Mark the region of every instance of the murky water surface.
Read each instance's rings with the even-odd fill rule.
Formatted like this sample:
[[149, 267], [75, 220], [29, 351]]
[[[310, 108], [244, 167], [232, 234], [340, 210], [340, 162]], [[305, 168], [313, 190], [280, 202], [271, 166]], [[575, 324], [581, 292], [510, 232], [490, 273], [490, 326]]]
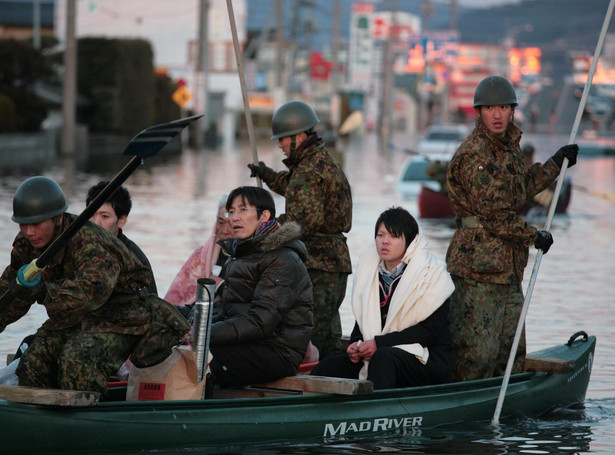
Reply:
[[[582, 329], [598, 338], [595, 359], [585, 409], [559, 412], [540, 420], [525, 420], [509, 423], [496, 430], [490, 426], [457, 427], [428, 430], [418, 437], [402, 437], [356, 442], [349, 444], [286, 446], [251, 449], [252, 453], [324, 453], [337, 454], [382, 452], [413, 453], [505, 453], [542, 454], [615, 453], [615, 317], [612, 285], [615, 268], [615, 202], [589, 194], [587, 189], [615, 194], [615, 157], [581, 159], [568, 173], [575, 186], [567, 215], [557, 215], [551, 225], [555, 244], [542, 261], [527, 318], [528, 347], [531, 351], [566, 342], [572, 333]], [[160, 155], [149, 159], [126, 183], [134, 205], [124, 232], [143, 249], [152, 263], [160, 293], [164, 295], [175, 274], [193, 249], [205, 241], [214, 222], [216, 204], [221, 195], [239, 185], [254, 184], [245, 165], [252, 158], [249, 146], [242, 144], [235, 149], [200, 152], [185, 151], [181, 156]], [[372, 244], [375, 219], [385, 209], [394, 205], [402, 205], [418, 216], [416, 199], [405, 199], [396, 190], [396, 180], [407, 155], [398, 149], [381, 154], [374, 137], [353, 139], [345, 148], [345, 170], [352, 187], [354, 200], [353, 228], [347, 238], [354, 263], [362, 250]], [[0, 178], [0, 264], [7, 264], [12, 241], [18, 227], [11, 221], [13, 192], [26, 175]], [[35, 331], [46, 317], [44, 309], [37, 305], [28, 315], [6, 329], [0, 336], [0, 361], [13, 352], [24, 336]], [[95, 175], [77, 173], [68, 197], [70, 213], [79, 213], [84, 209], [87, 189], [102, 178], [111, 178], [127, 162], [120, 159]], [[440, 220], [418, 220], [432, 247], [443, 258], [453, 233], [451, 223]], [[536, 159], [543, 161], [567, 141], [568, 137], [525, 135], [524, 140], [537, 146]], [[259, 158], [278, 170], [283, 168], [282, 155], [273, 142], [263, 142], [258, 145]], [[354, 322], [347, 298], [342, 307], [343, 332], [349, 333]], [[64, 185], [64, 173], [59, 167], [46, 173]], [[535, 256], [533, 248], [525, 275], [524, 290], [531, 273]], [[246, 453], [245, 448], [229, 448], [206, 453]], [[411, 148], [412, 142], [397, 138], [398, 145]], [[276, 196], [279, 211], [283, 212], [284, 200]], [[185, 453], [200, 453], [204, 450], [189, 450]], [[535, 220], [538, 226], [544, 225], [544, 220]]]

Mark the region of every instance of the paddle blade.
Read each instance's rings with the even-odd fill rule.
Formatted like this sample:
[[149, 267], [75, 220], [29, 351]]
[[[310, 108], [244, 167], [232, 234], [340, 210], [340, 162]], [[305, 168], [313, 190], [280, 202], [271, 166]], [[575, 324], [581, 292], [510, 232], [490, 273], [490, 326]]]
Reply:
[[204, 115], [200, 114], [194, 116], [188, 117], [170, 122], [157, 125], [144, 129], [133, 138], [123, 153], [125, 155], [133, 155], [144, 159], [153, 156], [159, 151], [170, 141], [182, 131], [188, 125], [202, 117]]

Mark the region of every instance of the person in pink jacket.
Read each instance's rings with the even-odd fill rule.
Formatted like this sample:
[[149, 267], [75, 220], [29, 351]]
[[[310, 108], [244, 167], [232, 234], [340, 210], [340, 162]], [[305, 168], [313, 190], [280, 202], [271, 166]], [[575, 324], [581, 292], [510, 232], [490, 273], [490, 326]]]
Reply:
[[211, 235], [204, 244], [195, 249], [191, 255], [178, 272], [171, 284], [164, 298], [168, 302], [178, 306], [184, 306], [195, 302], [197, 278], [211, 278], [215, 280], [218, 286], [223, 282], [223, 269], [227, 256], [221, 251], [221, 247], [217, 244], [217, 240], [233, 237], [233, 232], [229, 220], [225, 215], [226, 194], [219, 200], [216, 220]]

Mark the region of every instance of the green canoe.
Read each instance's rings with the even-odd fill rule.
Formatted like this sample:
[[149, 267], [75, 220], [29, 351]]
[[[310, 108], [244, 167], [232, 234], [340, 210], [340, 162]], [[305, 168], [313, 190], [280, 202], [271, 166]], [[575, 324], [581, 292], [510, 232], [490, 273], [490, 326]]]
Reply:
[[[199, 401], [105, 402], [87, 407], [66, 407], [23, 404], [0, 400], [0, 437], [2, 453], [70, 453], [134, 451], [152, 449], [168, 449], [281, 442], [314, 443], [370, 437], [379, 433], [419, 435], [423, 429], [446, 423], [488, 421], [493, 417], [502, 378], [489, 379], [441, 385], [380, 391], [359, 395], [316, 394], [273, 397], [214, 399]], [[511, 376], [501, 417], [505, 419], [518, 415], [535, 417], [555, 408], [571, 406], [583, 402], [589, 382], [596, 339], [579, 331], [567, 343], [533, 353], [530, 357], [560, 366], [559, 373], [527, 372]]]

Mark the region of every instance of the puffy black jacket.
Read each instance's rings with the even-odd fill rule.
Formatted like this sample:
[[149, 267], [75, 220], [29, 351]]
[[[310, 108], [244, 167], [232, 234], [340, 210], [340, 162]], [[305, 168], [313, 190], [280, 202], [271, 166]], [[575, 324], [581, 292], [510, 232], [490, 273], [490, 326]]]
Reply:
[[212, 324], [210, 335], [210, 343], [212, 347], [253, 342], [264, 342], [281, 349], [282, 354], [297, 368], [305, 355], [313, 326], [313, 308], [312, 285], [304, 263], [307, 257], [306, 247], [299, 239], [301, 235], [300, 226], [294, 222], [288, 222], [270, 234], [250, 239], [238, 244], [234, 255], [231, 249], [232, 239], [226, 239], [219, 242], [231, 256], [227, 262], [224, 289], [222, 293], [223, 312], [221, 320]]

